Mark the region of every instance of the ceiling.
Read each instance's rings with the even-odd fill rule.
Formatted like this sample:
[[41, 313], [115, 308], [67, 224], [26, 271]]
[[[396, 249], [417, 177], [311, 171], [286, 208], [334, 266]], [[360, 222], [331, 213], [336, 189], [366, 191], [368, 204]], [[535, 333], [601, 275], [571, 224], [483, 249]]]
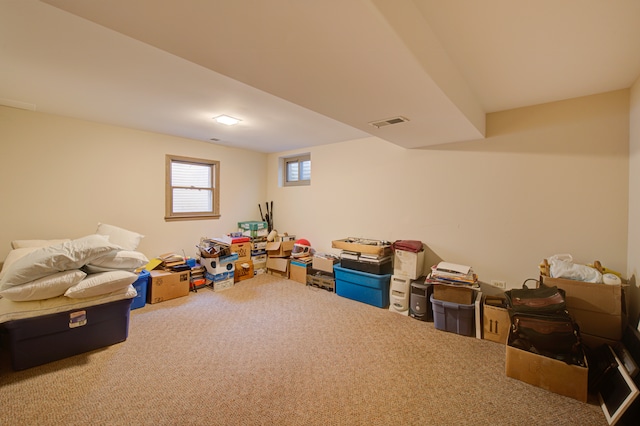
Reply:
[[[536, 0], [325, 0], [321, 1], [275, 0], [0, 0], [0, 104], [172, 135], [268, 153], [345, 141], [374, 135], [407, 149], [483, 138], [486, 113], [600, 93], [630, 87], [640, 75], [640, 2], [636, 0]], [[211, 120], [223, 113], [243, 120], [235, 126], [225, 126]], [[368, 123], [403, 116], [409, 121], [377, 128]]]

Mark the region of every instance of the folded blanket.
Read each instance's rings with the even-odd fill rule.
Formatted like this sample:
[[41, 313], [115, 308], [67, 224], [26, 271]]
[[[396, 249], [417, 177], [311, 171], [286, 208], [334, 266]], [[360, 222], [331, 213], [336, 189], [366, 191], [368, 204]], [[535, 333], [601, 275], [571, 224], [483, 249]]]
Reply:
[[416, 240], [396, 240], [392, 245], [393, 250], [400, 250], [412, 252], [417, 253], [423, 250], [423, 242]]

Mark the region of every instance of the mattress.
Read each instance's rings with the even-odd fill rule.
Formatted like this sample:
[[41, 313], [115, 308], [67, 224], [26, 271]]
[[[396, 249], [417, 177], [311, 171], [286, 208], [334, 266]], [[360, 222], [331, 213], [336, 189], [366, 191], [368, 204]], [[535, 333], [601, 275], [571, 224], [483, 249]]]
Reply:
[[0, 298], [0, 324], [10, 321], [15, 320], [36, 317], [79, 309], [86, 307], [124, 299], [130, 299], [135, 297], [137, 293], [133, 286], [130, 285], [126, 288], [103, 295], [79, 299], [75, 299], [63, 296], [42, 300], [14, 302], [6, 298]]
[[137, 291], [132, 287], [97, 297], [81, 299], [71, 299], [63, 296], [47, 300], [28, 302], [12, 302], [6, 299], [0, 299], [2, 324], [0, 324], [3, 340], [9, 350], [12, 369], [18, 371], [48, 363], [125, 341], [128, 336], [130, 305]]

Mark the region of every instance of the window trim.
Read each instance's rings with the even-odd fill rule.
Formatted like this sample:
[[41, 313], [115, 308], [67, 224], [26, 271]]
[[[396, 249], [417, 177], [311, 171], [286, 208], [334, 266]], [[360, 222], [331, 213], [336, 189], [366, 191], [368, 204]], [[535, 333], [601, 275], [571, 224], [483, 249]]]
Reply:
[[282, 186], [286, 187], [299, 186], [307, 186], [311, 185], [311, 178], [306, 180], [288, 181], [288, 163], [297, 162], [299, 163], [299, 170], [302, 170], [301, 164], [303, 161], [307, 161], [311, 162], [311, 157], [310, 153], [304, 153], [291, 156], [283, 157], [281, 158], [282, 162]]
[[[180, 156], [167, 154], [165, 162], [165, 221], [195, 220], [216, 219], [220, 218], [220, 162], [216, 160], [212, 160]], [[172, 162], [189, 163], [204, 166], [208, 166], [212, 168], [211, 178], [212, 178], [211, 186], [212, 194], [212, 212], [198, 212], [178, 213], [172, 211], [173, 203], [172, 168]]]

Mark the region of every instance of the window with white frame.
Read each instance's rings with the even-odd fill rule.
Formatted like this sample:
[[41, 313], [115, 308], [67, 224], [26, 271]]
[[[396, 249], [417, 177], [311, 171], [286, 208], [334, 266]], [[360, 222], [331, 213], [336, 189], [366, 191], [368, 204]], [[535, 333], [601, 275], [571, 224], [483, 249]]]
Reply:
[[311, 158], [309, 153], [290, 157], [284, 157], [282, 163], [283, 177], [282, 181], [284, 186], [293, 186], [310, 185], [311, 181]]
[[166, 205], [165, 220], [215, 219], [220, 217], [219, 204], [219, 179], [220, 165], [219, 161], [186, 157], [166, 155]]

